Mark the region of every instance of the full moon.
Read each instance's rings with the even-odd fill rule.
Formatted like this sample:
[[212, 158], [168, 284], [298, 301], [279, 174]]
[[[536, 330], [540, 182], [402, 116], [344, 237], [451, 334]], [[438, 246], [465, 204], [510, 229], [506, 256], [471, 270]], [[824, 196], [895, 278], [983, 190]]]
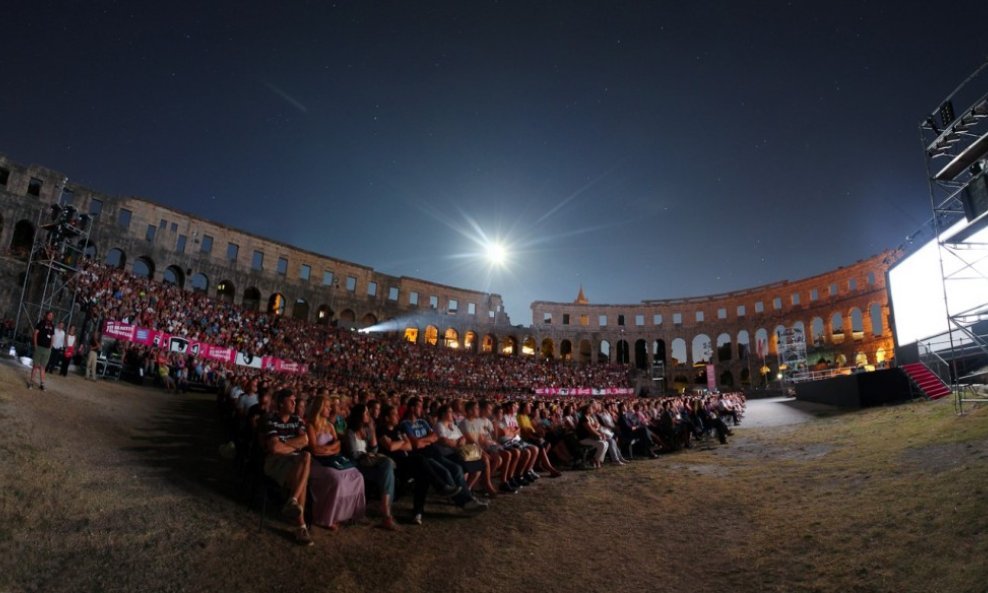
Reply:
[[489, 243], [486, 248], [486, 257], [491, 264], [499, 266], [505, 264], [507, 257], [507, 251], [500, 243]]

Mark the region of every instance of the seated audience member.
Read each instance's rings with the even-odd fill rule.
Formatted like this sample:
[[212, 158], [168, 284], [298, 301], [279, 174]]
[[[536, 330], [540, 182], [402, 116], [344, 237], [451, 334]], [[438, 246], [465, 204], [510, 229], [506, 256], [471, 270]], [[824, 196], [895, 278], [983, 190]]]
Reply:
[[526, 401], [516, 408], [518, 412], [516, 416], [521, 437], [525, 442], [537, 448], [537, 459], [542, 470], [549, 473], [551, 477], [558, 477], [562, 474], [553, 466], [548, 456], [551, 445], [546, 438], [545, 429], [540, 422], [537, 427], [531, 417], [533, 406], [531, 402]]
[[382, 407], [380, 415], [381, 421], [378, 426], [378, 439], [379, 449], [393, 460], [396, 465], [396, 475], [401, 481], [413, 481], [413, 513], [412, 522], [421, 526], [425, 502], [431, 477], [425, 466], [426, 461], [424, 457], [416, 453], [412, 444], [400, 426], [398, 408], [391, 405], [386, 405]]
[[499, 443], [505, 448], [518, 450], [520, 454], [512, 485], [516, 487], [530, 485], [540, 477], [534, 471], [534, 465], [537, 460], [537, 448], [533, 445], [529, 444], [522, 440], [517, 419], [517, 402], [506, 402], [500, 406], [496, 416], [497, 421], [496, 425]]
[[597, 423], [597, 430], [604, 436], [608, 443], [608, 452], [613, 462], [619, 465], [625, 465], [628, 461], [622, 457], [616, 438], [616, 426], [612, 415], [607, 411], [607, 407], [599, 402], [593, 403], [594, 416], [593, 420]]
[[651, 435], [648, 430], [642, 423], [638, 414], [628, 408], [626, 402], [622, 402], [617, 405], [618, 426], [618, 430], [623, 441], [628, 443], [629, 455], [632, 448], [637, 447], [640, 453], [646, 454], [650, 459], [658, 456], [653, 452]]
[[411, 442], [415, 452], [423, 456], [426, 461], [425, 466], [436, 483], [443, 484], [443, 493], [451, 496], [454, 504], [468, 511], [480, 511], [486, 509], [486, 505], [475, 499], [466, 484], [463, 470], [459, 464], [445, 457], [435, 445], [439, 437], [423, 417], [423, 404], [420, 398], [412, 396], [406, 403], [406, 415], [400, 426]]
[[318, 395], [314, 400], [309, 412], [307, 430], [310, 450], [314, 456], [309, 482], [313, 523], [336, 531], [342, 521], [363, 518], [365, 509], [364, 481], [362, 474], [341, 453], [341, 445], [332, 422], [330, 399]]
[[593, 404], [586, 404], [581, 407], [577, 427], [577, 437], [581, 445], [595, 448], [594, 457], [592, 463], [594, 468], [601, 468], [609, 445], [607, 439], [598, 429], [599, 425], [596, 422], [593, 416]]
[[[477, 444], [467, 439], [455, 421], [455, 413], [453, 407], [449, 405], [441, 405], [438, 410], [437, 415], [438, 419], [434, 426], [434, 430], [438, 438], [435, 444], [438, 451], [446, 458], [460, 465], [465, 475], [464, 479], [471, 492], [485, 472], [485, 463], [482, 452]], [[467, 460], [461, 453], [462, 448], [469, 443], [476, 445], [477, 459]], [[491, 484], [486, 491], [490, 494], [497, 493]]]
[[[493, 484], [493, 477], [503, 460], [501, 453], [503, 452], [492, 437], [487, 434], [483, 427], [490, 422], [480, 416], [480, 404], [475, 400], [468, 400], [463, 403], [464, 417], [459, 423], [459, 427], [467, 442], [479, 446], [484, 466], [482, 477], [485, 492], [490, 496], [495, 496], [497, 492]], [[509, 491], [507, 487], [501, 491]], [[513, 493], [517, 490], [509, 490]]]
[[309, 545], [313, 543], [304, 520], [304, 512], [310, 468], [310, 455], [305, 450], [309, 443], [304, 422], [294, 413], [295, 405], [295, 395], [289, 390], [283, 390], [276, 395], [277, 409], [265, 419], [266, 456], [264, 463], [264, 473], [289, 492], [289, 498], [283, 509], [283, 513], [291, 519], [296, 521], [295, 537], [297, 542], [303, 545]]
[[521, 457], [521, 449], [504, 447], [498, 442], [496, 429], [492, 420], [493, 414], [493, 405], [490, 401], [482, 400], [478, 406], [479, 425], [479, 440], [489, 457], [497, 456], [498, 460], [493, 466], [501, 468], [501, 484], [498, 491], [505, 493], [517, 493], [520, 485], [514, 482], [514, 477], [518, 463]]
[[365, 480], [365, 484], [369, 482], [376, 487], [381, 500], [380, 511], [383, 517], [380, 527], [393, 531], [398, 529], [391, 512], [391, 503], [395, 494], [395, 462], [389, 457], [377, 452], [378, 446], [377, 437], [372, 427], [370, 412], [365, 404], [358, 404], [352, 407], [348, 418], [347, 447], [348, 453]]

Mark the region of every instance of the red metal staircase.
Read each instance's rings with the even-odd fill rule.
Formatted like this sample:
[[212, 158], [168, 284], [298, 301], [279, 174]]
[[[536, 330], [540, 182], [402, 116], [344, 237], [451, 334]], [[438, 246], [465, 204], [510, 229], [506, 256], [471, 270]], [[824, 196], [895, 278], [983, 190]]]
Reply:
[[924, 363], [911, 363], [900, 366], [914, 384], [930, 399], [939, 399], [947, 396], [951, 394], [950, 388], [934, 373]]

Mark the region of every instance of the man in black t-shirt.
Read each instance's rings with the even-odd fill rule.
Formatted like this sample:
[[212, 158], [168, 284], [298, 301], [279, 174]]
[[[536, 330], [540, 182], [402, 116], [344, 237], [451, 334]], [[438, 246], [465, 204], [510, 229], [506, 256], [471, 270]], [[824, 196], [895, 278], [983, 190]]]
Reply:
[[40, 381], [39, 386], [42, 391], [44, 390], [45, 370], [51, 355], [51, 351], [52, 341], [55, 329], [54, 322], [54, 312], [48, 311], [35, 327], [32, 339], [34, 348], [33, 363], [31, 377], [28, 383], [28, 389], [33, 386], [35, 374], [40, 372]]

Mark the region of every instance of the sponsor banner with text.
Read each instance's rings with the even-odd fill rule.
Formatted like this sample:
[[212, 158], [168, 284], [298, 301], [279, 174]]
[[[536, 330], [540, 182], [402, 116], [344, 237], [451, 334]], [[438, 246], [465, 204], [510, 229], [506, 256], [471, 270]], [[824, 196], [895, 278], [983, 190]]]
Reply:
[[540, 388], [535, 390], [536, 395], [551, 396], [578, 397], [624, 396], [633, 396], [636, 391], [632, 388], [619, 388], [615, 387], [607, 388]]
[[127, 341], [183, 354], [190, 354], [196, 357], [260, 369], [290, 373], [306, 373], [307, 365], [271, 357], [252, 356], [248, 353], [239, 352], [232, 348], [214, 345], [204, 342], [171, 335], [160, 331], [114, 321], [107, 321], [104, 325], [104, 337]]

